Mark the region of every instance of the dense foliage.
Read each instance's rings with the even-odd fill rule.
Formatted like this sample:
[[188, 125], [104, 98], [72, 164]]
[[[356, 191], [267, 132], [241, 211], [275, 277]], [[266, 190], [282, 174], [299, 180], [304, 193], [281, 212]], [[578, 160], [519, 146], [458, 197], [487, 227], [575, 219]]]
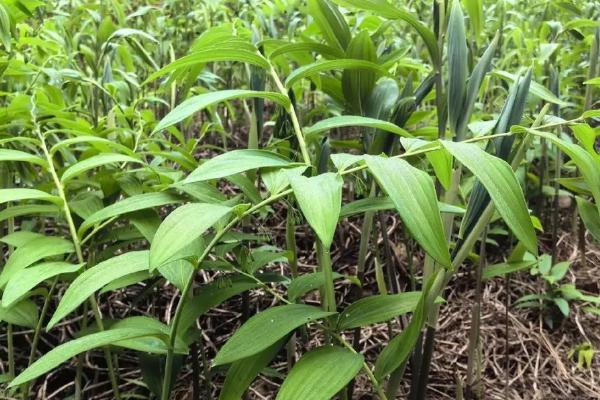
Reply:
[[[413, 400], [426, 398], [439, 311], [447, 288], [458, 272], [474, 270], [479, 294], [483, 280], [523, 271], [540, 277], [544, 290], [521, 297], [514, 306], [536, 309], [548, 328], [555, 327], [575, 306], [600, 315], [600, 298], [563, 281], [573, 261], [539, 253], [538, 237], [545, 230], [557, 244], [558, 197], [574, 198], [574, 216], [585, 224], [575, 224], [584, 267], [586, 241], [600, 240], [600, 198], [599, 111], [593, 109], [599, 85], [600, 5], [594, 1], [445, 0], [398, 2], [367, 0], [164, 1], [159, 3], [120, 0], [100, 1], [3, 0], [0, 4], [0, 198], [4, 260], [0, 274], [3, 389], [7, 398], [45, 398], [48, 389], [35, 384], [44, 376], [61, 398], [171, 398], [177, 387], [190, 385], [190, 399], [208, 398], [213, 377], [221, 377], [219, 400], [241, 399], [259, 373], [269, 374], [282, 385], [268, 397], [283, 400], [351, 399], [356, 382], [366, 382], [374, 399], [393, 399], [404, 384]], [[214, 353], [205, 350], [204, 315], [238, 295], [243, 300], [234, 321], [239, 325]], [[480, 398], [482, 388], [477, 384], [479, 308], [474, 306], [468, 346], [469, 373], [456, 384], [457, 398]], [[360, 244], [344, 250], [352, 254], [355, 269], [341, 274], [332, 252], [345, 247], [344, 232], [350, 224], [360, 231]], [[361, 328], [387, 323], [388, 337], [373, 357], [365, 357]], [[390, 244], [390, 214], [402, 221], [391, 229], [403, 232], [404, 241]], [[110, 311], [112, 301], [125, 302], [129, 312], [116, 318]], [[94, 372], [84, 355], [97, 352], [101, 372]], [[585, 347], [581, 364], [590, 364], [595, 350]], [[123, 366], [139, 363], [134, 376], [122, 374]], [[287, 363], [274, 370], [271, 361], [287, 356]], [[398, 248], [409, 267], [398, 266]], [[191, 381], [177, 379], [192, 368]]]

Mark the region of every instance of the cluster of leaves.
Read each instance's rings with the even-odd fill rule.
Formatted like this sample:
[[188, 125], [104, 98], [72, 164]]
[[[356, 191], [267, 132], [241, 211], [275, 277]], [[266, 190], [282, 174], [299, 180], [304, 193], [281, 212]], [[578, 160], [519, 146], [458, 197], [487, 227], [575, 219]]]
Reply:
[[[424, 328], [432, 335], [445, 287], [490, 225], [509, 228], [521, 252], [506, 265], [488, 267], [487, 278], [533, 267], [553, 286], [564, 277], [570, 265], [539, 257], [535, 227], [541, 223], [530, 211], [524, 193], [530, 164], [549, 143], [569, 158], [570, 177], [555, 180], [570, 193], [576, 193], [580, 215], [596, 239], [600, 239], [600, 157], [595, 149], [598, 111], [591, 110], [591, 94], [598, 81], [597, 5], [545, 4], [546, 10], [578, 15], [564, 24], [547, 20], [534, 40], [523, 33], [531, 20], [513, 17], [503, 2], [484, 8], [481, 1], [465, 1], [468, 25], [460, 2], [416, 2], [410, 10], [379, 0], [309, 0], [305, 8], [291, 2], [197, 2], [192, 11], [176, 0], [161, 8], [118, 1], [50, 5], [36, 0], [9, 0], [0, 4], [2, 106], [0, 112], [1, 221], [6, 225], [6, 260], [0, 273], [0, 318], [9, 338], [8, 391], [28, 398], [32, 381], [79, 354], [102, 347], [115, 398], [121, 398], [115, 348], [124, 348], [138, 356], [147, 388], [158, 398], [169, 399], [185, 357], [200, 339], [199, 318], [231, 297], [257, 289], [278, 304], [247, 319], [220, 349], [209, 367], [218, 371], [228, 365], [220, 399], [238, 399], [284, 347], [293, 359], [295, 331], [304, 327], [326, 337], [326, 344], [307, 352], [291, 365], [276, 398], [281, 399], [330, 399], [347, 386], [351, 398], [353, 378], [363, 371], [380, 399], [392, 398], [410, 357], [420, 360], [413, 374], [413, 398], [423, 398], [427, 384], [429, 350], [421, 345]], [[399, 215], [408, 240], [417, 244], [425, 256], [410, 291], [400, 292], [391, 259], [374, 251], [379, 294], [362, 296], [367, 252], [373, 237], [388, 231], [373, 218], [389, 210]], [[102, 316], [104, 294], [140, 284], [176, 286], [175, 307], [167, 322], [146, 314], [112, 321]], [[331, 256], [337, 228], [354, 215], [363, 219], [356, 276], [339, 275]], [[368, 325], [390, 321], [411, 312], [410, 323], [385, 344], [371, 366], [347, 337]], [[286, 249], [277, 248], [268, 236], [241, 230], [247, 221], [266, 221], [278, 201], [287, 206]], [[318, 268], [311, 272], [300, 271], [295, 237], [299, 213], [313, 231]], [[81, 316], [76, 337], [39, 356], [37, 348], [41, 335], [49, 334], [70, 315]], [[33, 329], [31, 355], [25, 367], [14, 363], [13, 327]], [[565, 284], [542, 296], [521, 301], [552, 301], [566, 315], [564, 296], [590, 303], [592, 298]], [[335, 294], [338, 282], [356, 287], [353, 303], [341, 308]], [[562, 91], [580, 74], [587, 75], [586, 90]], [[318, 288], [321, 305], [308, 304], [304, 298]], [[209, 271], [212, 281], [196, 285], [197, 271]], [[539, 83], [558, 74], [565, 79], [558, 87]], [[532, 66], [525, 65], [532, 48], [539, 49], [539, 60]], [[245, 148], [227, 149], [239, 139], [233, 131], [242, 131]], [[288, 266], [283, 274], [268, 269], [275, 262]], [[80, 373], [75, 380], [75, 397], [82, 398]], [[561, 73], [546, 73], [562, 63], [570, 66]]]

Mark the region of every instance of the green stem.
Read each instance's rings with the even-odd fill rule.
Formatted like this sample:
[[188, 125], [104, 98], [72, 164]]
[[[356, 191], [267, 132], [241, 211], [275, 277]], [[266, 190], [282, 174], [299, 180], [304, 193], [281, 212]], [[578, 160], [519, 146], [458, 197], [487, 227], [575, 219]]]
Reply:
[[319, 254], [319, 258], [321, 262], [321, 268], [323, 273], [324, 283], [324, 291], [325, 297], [323, 303], [324, 309], [331, 312], [335, 312], [336, 310], [335, 294], [334, 290], [332, 266], [331, 258], [330, 249], [325, 247], [320, 240], [317, 243], [317, 250]]
[[299, 145], [304, 163], [311, 166], [311, 161], [304, 138], [295, 109], [293, 105], [286, 89], [279, 78], [273, 66], [274, 65], [269, 64], [269, 72], [274, 82], [281, 94], [287, 97], [290, 101], [290, 103], [286, 110], [290, 116], [295, 134]]
[[[62, 202], [65, 218], [67, 222], [70, 234], [75, 250], [78, 262], [85, 263], [82, 250], [81, 245], [68, 203], [64, 188], [54, 166], [52, 157], [49, 152], [43, 135], [34, 113], [36, 104], [32, 104], [32, 118], [34, 129], [40, 141], [41, 147], [48, 164], [48, 168]], [[112, 386], [114, 398], [120, 400], [117, 378], [113, 367], [112, 358], [109, 348], [105, 347], [104, 351], [109, 375]], [[102, 332], [104, 328], [98, 305], [94, 296], [92, 294], [89, 299], [93, 309], [97, 325]]]
[[[34, 335], [32, 341], [30, 353], [28, 361], [28, 367], [33, 363], [37, 349], [43, 326], [44, 319], [48, 309], [52, 295], [57, 284], [59, 276], [56, 276], [53, 280], [49, 289], [41, 310], [36, 327], [35, 326]], [[29, 394], [30, 382], [26, 382], [22, 387], [23, 397], [24, 400], [28, 398]]]

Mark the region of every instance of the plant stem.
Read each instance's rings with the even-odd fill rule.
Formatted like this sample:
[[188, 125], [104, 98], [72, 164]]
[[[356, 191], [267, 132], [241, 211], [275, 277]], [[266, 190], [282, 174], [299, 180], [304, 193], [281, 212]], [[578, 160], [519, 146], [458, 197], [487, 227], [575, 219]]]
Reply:
[[[51, 298], [58, 281], [59, 276], [56, 276], [53, 280], [49, 289], [41, 310], [36, 327], [35, 326], [34, 335], [32, 341], [30, 353], [27, 366], [29, 367], [34, 361], [35, 355], [41, 334], [42, 329], [45, 316], [49, 307]], [[25, 382], [22, 387], [23, 397], [24, 400], [29, 397], [30, 382]]]
[[474, 388], [476, 384], [473, 375], [477, 357], [476, 356], [476, 352], [480, 344], [480, 323], [481, 309], [482, 287], [482, 272], [485, 264], [486, 254], [485, 244], [487, 237], [487, 226], [482, 235], [480, 247], [480, 257], [478, 265], [476, 269], [476, 277], [475, 300], [472, 308], [471, 319], [471, 324], [469, 338], [469, 342], [467, 351], [468, 357], [467, 367], [466, 388], [466, 398], [469, 399], [473, 397], [475, 393]]
[[301, 152], [304, 163], [311, 166], [311, 161], [304, 138], [295, 109], [293, 105], [286, 89], [282, 83], [272, 64], [269, 63], [269, 72], [274, 82], [281, 94], [287, 97], [290, 101], [290, 103], [286, 111], [287, 111], [290, 116], [294, 130]]
[[335, 295], [333, 281], [333, 276], [330, 249], [324, 246], [319, 239], [317, 242], [317, 251], [319, 254], [318, 258], [319, 258], [321, 265], [321, 269], [323, 273], [324, 283], [324, 292], [323, 307], [326, 311], [335, 312], [336, 308]]
[[[35, 104], [32, 104], [33, 109], [31, 113], [34, 129], [40, 141], [40, 144], [48, 164], [48, 168], [53, 180], [59, 196], [62, 201], [63, 210], [68, 226], [70, 234], [76, 253], [77, 259], [80, 264], [85, 263], [82, 250], [81, 245], [68, 203], [64, 188], [54, 166], [52, 157], [49, 152], [43, 135], [34, 113], [35, 108]], [[111, 353], [109, 348], [105, 346], [104, 351], [108, 371], [113, 391], [114, 399], [119, 400], [120, 398], [117, 379], [113, 365]], [[98, 305], [93, 294], [89, 298], [98, 328], [103, 332], [104, 328]]]

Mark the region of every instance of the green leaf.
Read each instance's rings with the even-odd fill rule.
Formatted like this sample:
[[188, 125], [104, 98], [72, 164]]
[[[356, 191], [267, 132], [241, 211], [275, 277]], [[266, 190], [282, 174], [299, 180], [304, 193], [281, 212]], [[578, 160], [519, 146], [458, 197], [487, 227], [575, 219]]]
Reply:
[[485, 21], [483, 15], [483, 0], [463, 0], [466, 9], [469, 16], [470, 24], [474, 32], [474, 37], [477, 38], [480, 34], [482, 30], [482, 27]]
[[299, 206], [307, 221], [315, 232], [323, 244], [324, 248], [330, 248], [335, 232], [341, 207], [341, 201], [343, 180], [340, 175], [333, 173], [326, 173], [309, 178], [302, 176], [297, 176], [290, 180], [293, 191]]
[[281, 104], [284, 108], [288, 108], [290, 104], [288, 97], [279, 93], [248, 90], [221, 90], [223, 91], [210, 92], [198, 95], [185, 100], [167, 114], [157, 125], [153, 130], [152, 134], [169, 127], [191, 116], [197, 112], [207, 107], [217, 103], [234, 99], [259, 98], [263, 98]]
[[106, 42], [109, 42], [114, 39], [120, 38], [124, 38], [136, 36], [142, 37], [155, 43], [158, 43], [158, 40], [151, 35], [146, 32], [137, 29], [127, 28], [120, 28], [113, 32], [108, 38]]
[[267, 69], [269, 66], [268, 62], [258, 52], [243, 48], [235, 49], [228, 48], [214, 49], [209, 48], [193, 52], [171, 63], [150, 75], [147, 79], [145, 83], [147, 83], [176, 70], [210, 62], [243, 62], [263, 68]]
[[85, 231], [93, 226], [110, 218], [122, 215], [128, 213], [149, 208], [158, 207], [169, 204], [178, 203], [182, 201], [180, 197], [167, 192], [157, 192], [155, 193], [146, 193], [133, 196], [114, 203], [94, 213], [85, 219], [79, 228], [78, 233], [80, 237]]
[[363, 359], [362, 355], [352, 352], [344, 348], [336, 346], [326, 346], [311, 351], [305, 354], [292, 369], [282, 385], [277, 395], [276, 400], [329, 400], [345, 387], [360, 370], [363, 364]]
[[329, 58], [344, 58], [345, 53], [339, 49], [325, 44], [313, 42], [297, 42], [293, 43], [288, 43], [281, 46], [272, 51], [269, 55], [270, 60], [286, 54], [301, 52], [315, 52]]
[[373, 71], [383, 75], [387, 74], [386, 70], [375, 63], [368, 61], [356, 59], [339, 59], [335, 60], [320, 60], [310, 64], [295, 69], [287, 78], [284, 85], [289, 88], [296, 82], [300, 80], [317, 74], [321, 72], [333, 70], [362, 69]]
[[283, 169], [275, 167], [273, 168], [268, 168], [261, 173], [261, 177], [266, 187], [271, 194], [272, 195], [280, 193], [290, 185], [289, 178], [292, 177], [302, 175], [307, 168], [304, 164], [303, 166]]
[[336, 314], [331, 312], [326, 312], [317, 307], [300, 304], [292, 304], [270, 308], [255, 315], [242, 325], [239, 329], [225, 344], [218, 353], [214, 361], [214, 366], [230, 363], [253, 355], [267, 348], [296, 328], [309, 322], [327, 317]]
[[412, 135], [405, 130], [390, 122], [368, 117], [344, 115], [342, 116], [338, 116], [322, 120], [309, 127], [304, 128], [304, 134], [308, 136], [333, 129], [342, 127], [355, 126], [359, 126], [378, 129], [396, 134], [400, 136], [411, 137]]
[[8, 308], [0, 306], [0, 320], [15, 325], [30, 328], [35, 328], [38, 321], [38, 310], [36, 304], [32, 301], [28, 299], [24, 299]]
[[578, 209], [579, 214], [585, 225], [587, 229], [591, 233], [595, 240], [600, 241], [600, 214], [596, 206], [592, 203], [588, 201], [581, 197], [577, 196], [576, 198]]
[[228, 371], [219, 396], [219, 400], [240, 400], [247, 389], [256, 376], [261, 372], [276, 355], [285, 342], [285, 340], [280, 340], [266, 349], [254, 355], [235, 362], [230, 367]]
[[22, 270], [36, 262], [45, 258], [59, 255], [74, 252], [74, 247], [72, 242], [58, 237], [52, 237], [40, 236], [32, 239], [16, 249], [14, 253], [9, 258], [0, 274], [0, 288], [4, 287], [8, 281], [12, 279], [15, 273]]
[[4, 46], [7, 53], [11, 52], [11, 16], [4, 3], [0, 3], [0, 40]]
[[[323, 272], [312, 272], [314, 273], [304, 274], [292, 280], [287, 290], [288, 298], [291, 302], [294, 302], [301, 297], [311, 291], [318, 289], [324, 285], [324, 276]], [[333, 279], [340, 279], [345, 276], [335, 272], [332, 273]]]
[[50, 150], [50, 154], [53, 154], [60, 149], [75, 144], [83, 143], [87, 145], [92, 145], [97, 144], [99, 149], [105, 150], [109, 153], [109, 149], [115, 149], [133, 157], [137, 154], [132, 150], [125, 146], [117, 142], [101, 137], [87, 135], [83, 135], [63, 140], [52, 146]]
[[[569, 106], [569, 103], [561, 100], [557, 97], [545, 87], [536, 82], [531, 82], [531, 85], [529, 89], [530, 93], [539, 98], [551, 103], [556, 104], [562, 106]], [[517, 75], [512, 74], [505, 71], [496, 70], [491, 73], [500, 78], [514, 83], [518, 79]]]
[[351, 39], [351, 35], [350, 30], [343, 16], [336, 7], [331, 4], [328, 0], [308, 0], [308, 13], [313, 17], [323, 36], [330, 46], [341, 50], [345, 50]]
[[495, 264], [485, 268], [483, 271], [482, 276], [483, 279], [490, 279], [499, 276], [503, 276], [509, 273], [516, 272], [523, 270], [528, 269], [532, 267], [536, 264], [536, 261], [513, 261], [515, 262], [510, 262]]
[[369, 169], [379, 184], [390, 197], [408, 230], [414, 238], [433, 259], [445, 266], [450, 266], [450, 257], [448, 247], [443, 228], [435, 190], [431, 177], [426, 173], [412, 166], [407, 162], [401, 159], [385, 158], [377, 156], [366, 156], [365, 160]]
[[222, 218], [233, 210], [229, 207], [215, 204], [205, 203], [191, 203], [182, 206], [170, 213], [160, 225], [154, 237], [150, 250], [150, 267], [151, 271], [170, 261], [176, 260], [177, 253], [202, 235]]
[[46, 262], [29, 267], [15, 272], [8, 282], [4, 290], [2, 298], [2, 307], [9, 307], [23, 296], [30, 290], [42, 282], [57, 275], [76, 272], [85, 264], [72, 264], [64, 262]]
[[[496, 34], [479, 61], [474, 68], [468, 81], [465, 99], [462, 109], [462, 115], [460, 115], [456, 131], [460, 140], [466, 132], [475, 102], [479, 94], [480, 88], [484, 78], [490, 68], [491, 62], [496, 50], [500, 35]], [[468, 0], [468, 2], [477, 2], [482, 0]]]
[[178, 288], [179, 290], [183, 290], [186, 284], [194, 272], [194, 267], [189, 261], [185, 260], [177, 260], [163, 265], [158, 268], [160, 274], [168, 280], [172, 284]]
[[[169, 326], [153, 318], [142, 316], [134, 316], [117, 321], [110, 326], [110, 330], [119, 329], [130, 329], [149, 330], [162, 333], [160, 336], [147, 336], [119, 341], [118, 345], [127, 348], [142, 352], [156, 354], [166, 354], [168, 350], [168, 345], [163, 339], [170, 335], [171, 331]], [[179, 354], [187, 354], [188, 349], [184, 341], [176, 335], [174, 351]]]
[[463, 105], [465, 104], [466, 92], [466, 85], [468, 70], [468, 53], [466, 43], [466, 37], [464, 27], [464, 18], [461, 6], [459, 0], [453, 0], [448, 25], [448, 102], [448, 120], [450, 127], [455, 134], [458, 134], [458, 129], [460, 121], [463, 116]]
[[[394, 203], [387, 195], [382, 197], [370, 197], [357, 200], [342, 206], [340, 214], [340, 218], [347, 217], [368, 212], [374, 212], [393, 209], [396, 207]], [[446, 203], [438, 202], [438, 206], [441, 213], [449, 213], [461, 215], [465, 213], [465, 209], [461, 207], [452, 205]]]
[[563, 298], [552, 298], [553, 301], [559, 309], [564, 316], [568, 318], [570, 310], [569, 307], [569, 303]]
[[35, 155], [24, 152], [19, 150], [9, 149], [0, 149], [0, 162], [13, 161], [18, 161], [27, 162], [39, 165], [46, 168], [48, 164], [44, 159]]
[[528, 251], [537, 255], [537, 240], [534, 228], [532, 224], [521, 187], [511, 167], [505, 161], [486, 152], [474, 144], [442, 141], [443, 146], [457, 159], [472, 172], [486, 189], [494, 203], [497, 211], [518, 239], [523, 242]]
[[365, 297], [353, 303], [344, 309], [340, 314], [338, 320], [338, 330], [345, 330], [387, 321], [397, 316], [412, 312], [416, 307], [421, 297], [421, 292], [407, 292], [399, 294], [389, 295], [384, 294]]
[[275, 167], [282, 168], [294, 165], [290, 161], [276, 153], [264, 150], [242, 149], [240, 150], [233, 150], [222, 154], [210, 159], [202, 164], [187, 177], [183, 182], [184, 184], [195, 182], [221, 178], [237, 174], [243, 172], [260, 168]]
[[13, 206], [6, 208], [0, 212], [0, 221], [6, 220], [12, 217], [13, 218], [28, 215], [33, 215], [37, 214], [46, 215], [50, 215], [55, 214], [59, 212], [59, 208], [57, 206], [53, 205], [29, 204], [23, 205]]
[[133, 251], [111, 258], [100, 263], [80, 274], [71, 284], [66, 291], [47, 326], [48, 331], [57, 323], [80, 305], [89, 297], [106, 285], [115, 280], [127, 275], [144, 270], [148, 270], [148, 251]]
[[[371, 70], [359, 70], [345, 69], [342, 75], [342, 89], [346, 102], [354, 114], [364, 114], [367, 108], [367, 104], [369, 101], [369, 97], [373, 91], [378, 74]], [[376, 63], [377, 61], [377, 54], [375, 46], [368, 31], [363, 30], [352, 38], [346, 50], [346, 58], [355, 59], [360, 59]]]
[[34, 189], [20, 188], [13, 188], [9, 189], [0, 189], [0, 203], [12, 202], [16, 201], [29, 200], [39, 200], [48, 201], [54, 203], [58, 205], [62, 205], [62, 201], [60, 197], [51, 195], [45, 192], [38, 190]]
[[119, 345], [119, 341], [137, 338], [147, 336], [162, 336], [162, 332], [149, 329], [140, 329], [122, 328], [99, 332], [84, 336], [70, 341], [54, 348], [32, 364], [20, 374], [10, 383], [9, 387], [15, 387], [38, 377], [57, 367], [59, 365], [80, 353], [102, 346], [113, 345]]
[[113, 153], [102, 153], [76, 163], [65, 170], [61, 177], [61, 182], [66, 182], [71, 179], [86, 172], [91, 169], [109, 164], [130, 162], [137, 163], [144, 163], [138, 159], [125, 155]]
[[567, 261], [563, 261], [556, 264], [552, 267], [550, 273], [546, 278], [549, 283], [553, 284], [560, 281], [565, 275], [570, 268], [571, 262]]

